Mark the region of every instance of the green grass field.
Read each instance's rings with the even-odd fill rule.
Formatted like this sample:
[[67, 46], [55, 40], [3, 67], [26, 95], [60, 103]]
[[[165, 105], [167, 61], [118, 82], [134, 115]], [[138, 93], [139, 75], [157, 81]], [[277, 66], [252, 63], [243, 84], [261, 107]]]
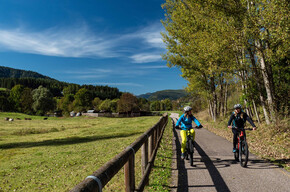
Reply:
[[[160, 117], [117, 118], [92, 118], [88, 117], [60, 118], [49, 117], [48, 120], [43, 120], [43, 117], [31, 116], [15, 113], [0, 113], [0, 191], [68, 191], [81, 181], [119, 153], [138, 138], [143, 133], [157, 123]], [[109, 183], [103, 191], [124, 191], [124, 176], [121, 170]], [[15, 119], [12, 123], [4, 120], [4, 117], [11, 117]], [[141, 177], [136, 169], [136, 184]], [[141, 164], [138, 158], [140, 150], [137, 152], [136, 165]], [[24, 120], [24, 118], [30, 118], [33, 120]]]

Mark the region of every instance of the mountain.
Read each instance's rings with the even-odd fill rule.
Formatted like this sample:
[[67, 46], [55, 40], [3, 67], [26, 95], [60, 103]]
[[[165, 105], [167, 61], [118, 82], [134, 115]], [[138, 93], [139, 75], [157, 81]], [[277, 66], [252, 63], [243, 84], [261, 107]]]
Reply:
[[46, 76], [42, 75], [36, 72], [23, 70], [10, 68], [8, 67], [0, 66], [0, 78], [35, 78], [39, 79], [38, 78], [50, 80], [56, 80]]
[[185, 90], [181, 89], [179, 90], [165, 90], [159, 91], [152, 93], [148, 93], [137, 96], [139, 98], [144, 98], [151, 101], [154, 100], [162, 100], [167, 98], [171, 100], [176, 100], [180, 98], [188, 95], [188, 94]]

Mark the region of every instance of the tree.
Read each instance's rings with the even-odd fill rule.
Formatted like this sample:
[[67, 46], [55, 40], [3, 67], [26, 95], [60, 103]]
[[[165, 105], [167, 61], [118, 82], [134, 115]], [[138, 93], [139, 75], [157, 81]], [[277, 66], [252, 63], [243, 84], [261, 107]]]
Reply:
[[150, 110], [153, 111], [160, 111], [161, 110], [160, 106], [161, 108], [161, 102], [157, 100], [152, 102], [151, 102], [150, 106]]
[[111, 100], [109, 99], [107, 99], [103, 101], [102, 102], [99, 107], [100, 110], [106, 112], [111, 112]]
[[33, 102], [34, 102], [33, 100], [32, 91], [31, 89], [26, 87], [23, 91], [20, 99], [21, 103], [21, 111], [26, 114], [32, 114], [33, 112], [32, 105], [33, 107]]
[[24, 88], [22, 85], [16, 85], [11, 89], [9, 99], [12, 104], [13, 104], [13, 109], [18, 112], [19, 112], [23, 111], [21, 109], [21, 98]]
[[[289, 1], [283, 0], [267, 1], [269, 0], [242, 0], [238, 1], [232, 0], [227, 1], [213, 0], [198, 1], [188, 0], [179, 1], [167, 0], [163, 7], [166, 11], [166, 19], [162, 22], [167, 32], [162, 34], [163, 39], [167, 46], [167, 53], [163, 55], [163, 59], [167, 60], [168, 66], [176, 66], [180, 68], [182, 72], [182, 76], [190, 82], [188, 88], [191, 92], [198, 90], [198, 93], [207, 99], [211, 117], [216, 120], [219, 114], [224, 114], [227, 100], [227, 92], [228, 82], [232, 82], [238, 86], [247, 111], [251, 115], [252, 111], [252, 107], [256, 106], [257, 98], [254, 96], [260, 94], [260, 102], [264, 111], [268, 108], [270, 112], [272, 121], [276, 121], [276, 113], [281, 107], [286, 112], [289, 107], [288, 99], [284, 100], [277, 100], [278, 96], [282, 95], [287, 98], [287, 77], [285, 71], [289, 71], [287, 54], [289, 50], [288, 42], [289, 38], [289, 24], [288, 20], [289, 10]], [[251, 84], [254, 81], [258, 82], [255, 88], [257, 90], [254, 95]], [[282, 85], [283, 89], [276, 89]], [[264, 112], [266, 120], [267, 113]], [[278, 78], [282, 76], [286, 78]]]
[[64, 97], [61, 98], [58, 103], [58, 109], [62, 110], [63, 114], [64, 114], [68, 115], [70, 111], [71, 112], [73, 110], [73, 106], [74, 96], [73, 94], [65, 94]]
[[89, 91], [87, 89], [83, 88], [82, 88], [80, 89], [79, 89], [77, 93], [76, 93], [74, 97], [75, 99], [73, 103], [74, 109], [74, 110], [79, 111], [86, 111], [90, 108], [92, 107], [91, 101], [92, 101], [91, 95]]
[[117, 112], [118, 107], [118, 103], [120, 99], [113, 99], [112, 101], [111, 99], [110, 106], [110, 111], [113, 112]]
[[129, 113], [130, 112], [137, 111], [141, 110], [138, 108], [138, 100], [133, 94], [129, 93], [123, 93], [118, 102], [118, 112], [125, 112]]
[[99, 111], [101, 109], [99, 108], [102, 102], [103, 101], [99, 98], [97, 97], [96, 96], [92, 102], [92, 104], [95, 110]]
[[32, 97], [34, 102], [33, 103], [32, 107], [38, 116], [39, 115], [44, 115], [48, 112], [54, 110], [55, 106], [55, 101], [53, 98], [53, 96], [47, 88], [40, 86], [38, 88], [32, 91]]
[[163, 107], [162, 111], [163, 110], [167, 111], [172, 110], [172, 104], [170, 99], [165, 99], [161, 101]]

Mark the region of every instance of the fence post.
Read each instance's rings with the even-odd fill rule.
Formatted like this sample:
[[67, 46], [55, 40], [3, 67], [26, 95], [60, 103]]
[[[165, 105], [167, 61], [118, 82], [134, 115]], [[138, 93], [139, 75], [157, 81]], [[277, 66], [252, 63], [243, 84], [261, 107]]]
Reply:
[[135, 189], [135, 154], [132, 154], [129, 158], [127, 162], [124, 167], [125, 171], [125, 184], [126, 188], [125, 191], [128, 192], [133, 192]]
[[153, 145], [154, 131], [152, 131], [152, 133], [150, 137], [149, 138], [149, 159], [150, 159], [153, 152]]
[[[146, 169], [148, 165], [148, 138], [143, 145], [141, 149], [141, 154], [142, 158], [141, 156], [142, 160], [141, 158], [142, 168], [142, 178], [144, 177], [146, 170]], [[148, 180], [147, 183], [148, 185]]]
[[142, 160], [141, 158], [142, 166], [142, 175], [144, 175], [148, 162], [148, 138], [142, 146], [141, 150]]

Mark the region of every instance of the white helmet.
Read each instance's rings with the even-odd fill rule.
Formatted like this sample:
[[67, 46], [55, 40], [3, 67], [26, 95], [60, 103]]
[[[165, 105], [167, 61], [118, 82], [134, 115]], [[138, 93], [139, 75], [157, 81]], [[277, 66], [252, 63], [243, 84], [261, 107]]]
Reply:
[[184, 112], [188, 112], [192, 110], [193, 109], [189, 106], [185, 106], [187, 107], [184, 107]]
[[235, 104], [234, 107], [234, 109], [239, 109], [237, 108], [241, 109], [242, 107], [242, 105], [240, 104]]

